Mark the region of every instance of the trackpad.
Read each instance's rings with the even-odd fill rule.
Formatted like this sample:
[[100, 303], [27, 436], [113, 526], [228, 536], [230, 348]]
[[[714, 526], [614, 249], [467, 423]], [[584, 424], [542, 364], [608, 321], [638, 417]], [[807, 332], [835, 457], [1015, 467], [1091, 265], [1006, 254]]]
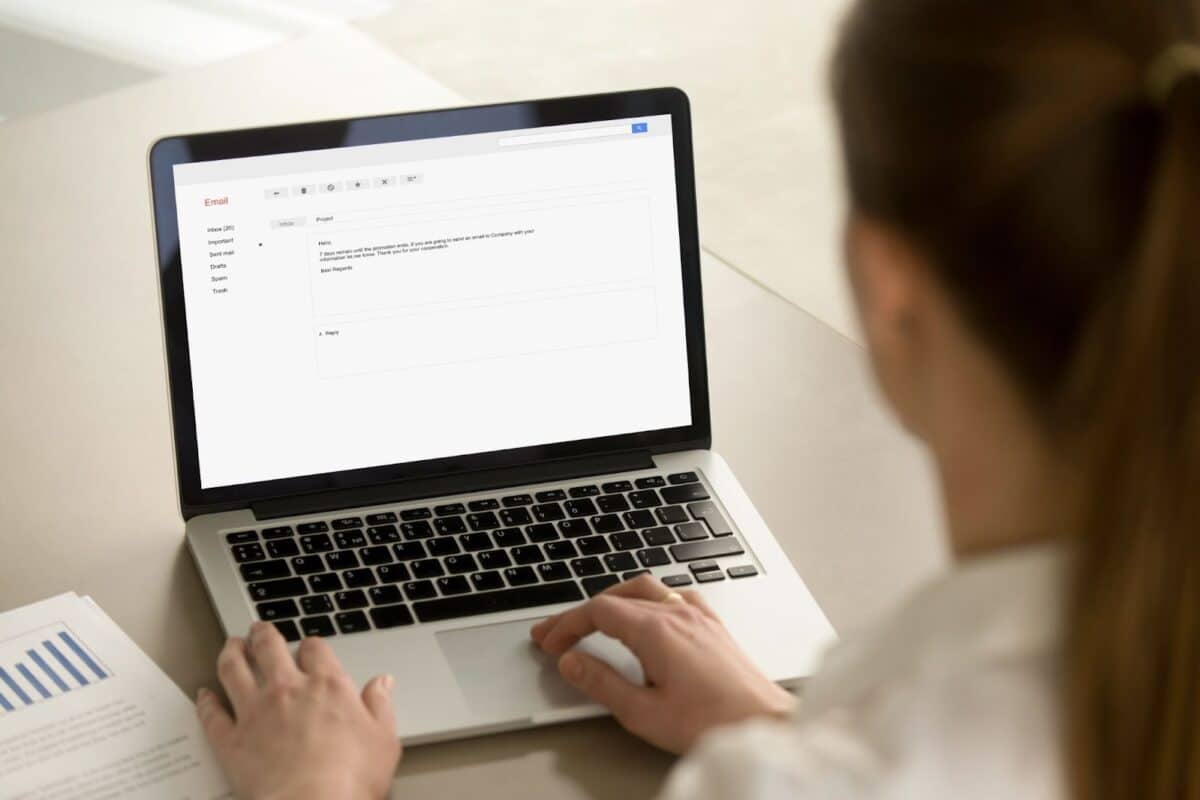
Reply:
[[[530, 639], [529, 630], [537, 618], [436, 633], [436, 638], [470, 707], [478, 713], [490, 716], [513, 717], [587, 704], [591, 701], [564, 681], [558, 673], [555, 659], [543, 653]], [[639, 684], [644, 681], [641, 668], [635, 657], [621, 643], [599, 634], [584, 639], [577, 647], [608, 662], [629, 679]]]

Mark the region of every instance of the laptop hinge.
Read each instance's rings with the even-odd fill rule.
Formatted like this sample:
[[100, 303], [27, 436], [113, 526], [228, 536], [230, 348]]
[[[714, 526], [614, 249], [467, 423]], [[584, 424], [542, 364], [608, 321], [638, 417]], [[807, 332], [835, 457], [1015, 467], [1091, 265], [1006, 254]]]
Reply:
[[599, 455], [576, 459], [566, 459], [527, 465], [419, 478], [375, 486], [336, 490], [266, 500], [251, 504], [250, 508], [257, 519], [261, 520], [361, 507], [551, 481], [571, 479], [617, 472], [653, 468], [654, 464], [650, 451], [634, 451], [623, 453]]

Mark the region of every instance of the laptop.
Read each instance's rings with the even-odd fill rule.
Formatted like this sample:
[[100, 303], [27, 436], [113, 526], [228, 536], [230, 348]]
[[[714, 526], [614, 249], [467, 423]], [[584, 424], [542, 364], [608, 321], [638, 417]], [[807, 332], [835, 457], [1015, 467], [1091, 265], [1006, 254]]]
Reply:
[[[167, 137], [153, 144], [149, 157], [176, 465], [188, 546], [225, 632], [242, 635], [254, 620], [270, 620], [292, 644], [307, 636], [325, 636], [354, 680], [392, 672], [399, 734], [412, 744], [604, 714], [564, 682], [527, 636], [531, 624], [643, 572], [702, 593], [766, 675], [790, 687], [808, 675], [834, 633], [711, 439], [689, 105], [677, 88], [638, 91]], [[640, 681], [638, 661], [621, 644], [598, 634], [580, 644]]]

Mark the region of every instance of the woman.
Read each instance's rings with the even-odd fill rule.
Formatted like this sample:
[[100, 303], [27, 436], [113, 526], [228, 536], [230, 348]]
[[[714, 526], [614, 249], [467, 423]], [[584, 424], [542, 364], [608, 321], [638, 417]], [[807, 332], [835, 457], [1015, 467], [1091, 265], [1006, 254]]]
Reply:
[[[532, 628], [533, 640], [558, 659], [562, 675], [611, 711], [631, 733], [685, 756], [665, 787], [666, 798], [903, 797], [1200, 798], [1200, 231], [1200, 52], [1196, 4], [1089, 0], [859, 0], [844, 29], [832, 71], [852, 207], [846, 238], [851, 281], [878, 383], [901, 422], [928, 446], [937, 466], [956, 566], [872, 632], [837, 646], [798, 707], [745, 659], [698, 594], [675, 595], [652, 578], [639, 578]], [[359, 698], [323, 642], [306, 640], [295, 663], [272, 627], [260, 624], [246, 642], [232, 638], [217, 664], [237, 721], [206, 691], [198, 710], [226, 771], [242, 797], [381, 797], [398, 758], [386, 677], [373, 680]], [[651, 686], [633, 686], [605, 665], [570, 648], [596, 628], [624, 640], [642, 661]]]

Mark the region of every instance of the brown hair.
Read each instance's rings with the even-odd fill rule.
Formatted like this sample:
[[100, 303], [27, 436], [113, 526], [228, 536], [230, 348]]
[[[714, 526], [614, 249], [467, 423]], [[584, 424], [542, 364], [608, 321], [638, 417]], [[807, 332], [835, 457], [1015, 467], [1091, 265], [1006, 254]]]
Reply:
[[1147, 73], [1166, 47], [1196, 40], [1196, 0], [1154, 3], [1117, 0], [859, 0], [844, 26], [832, 74], [851, 201], [857, 211], [900, 229], [923, 249], [975, 333], [1008, 369], [1046, 429], [1080, 452], [1088, 500], [1079, 531], [1074, 531], [1075, 572], [1068, 595], [1063, 684], [1066, 772], [1075, 798], [1200, 798], [1200, 76], [1186, 75], [1164, 98], [1147, 91]]

